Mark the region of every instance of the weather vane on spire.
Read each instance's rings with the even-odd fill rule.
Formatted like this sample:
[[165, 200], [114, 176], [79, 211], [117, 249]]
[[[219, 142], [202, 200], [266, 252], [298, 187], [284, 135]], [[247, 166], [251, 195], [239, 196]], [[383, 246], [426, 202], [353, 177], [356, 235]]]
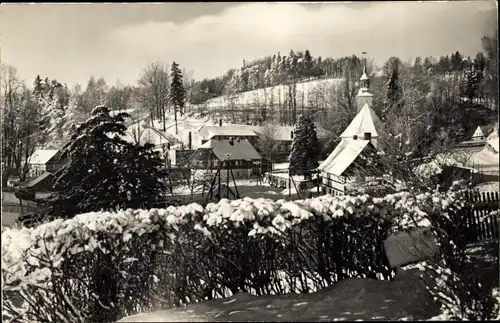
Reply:
[[367, 60], [366, 56], [367, 52], [363, 51], [362, 53], [364, 60], [363, 74], [364, 73], [366, 73], [366, 66]]

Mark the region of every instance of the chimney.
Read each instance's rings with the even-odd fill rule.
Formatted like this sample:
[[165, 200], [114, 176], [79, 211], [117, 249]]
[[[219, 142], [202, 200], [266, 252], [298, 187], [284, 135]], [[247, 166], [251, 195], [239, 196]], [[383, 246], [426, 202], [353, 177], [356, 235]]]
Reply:
[[364, 135], [364, 140], [371, 140], [371, 133], [369, 132], [365, 132]]
[[219, 125], [221, 128], [222, 124], [222, 120], [220, 117], [219, 121]]
[[357, 135], [353, 135], [353, 139], [356, 140], [358, 139], [358, 136]]

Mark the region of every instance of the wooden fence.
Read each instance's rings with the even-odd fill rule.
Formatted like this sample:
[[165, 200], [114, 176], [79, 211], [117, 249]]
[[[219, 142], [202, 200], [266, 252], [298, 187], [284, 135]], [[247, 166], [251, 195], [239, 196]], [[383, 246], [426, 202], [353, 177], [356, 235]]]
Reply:
[[461, 217], [460, 222], [467, 243], [472, 243], [499, 238], [500, 225], [499, 216], [499, 192], [467, 192], [466, 197], [468, 202], [464, 209], [459, 212]]
[[2, 212], [24, 214], [34, 212], [38, 212], [40, 211], [40, 207], [35, 204], [27, 202], [28, 201], [23, 201], [22, 205], [14, 203], [3, 202], [1, 205], [2, 205]]

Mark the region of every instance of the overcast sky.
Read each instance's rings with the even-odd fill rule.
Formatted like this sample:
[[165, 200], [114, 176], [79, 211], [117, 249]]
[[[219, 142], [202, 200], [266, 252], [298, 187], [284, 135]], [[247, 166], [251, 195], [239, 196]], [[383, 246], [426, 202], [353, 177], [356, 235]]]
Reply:
[[432, 2], [421, 3], [415, 2], [317, 3], [192, 3], [144, 4], [1, 4], [0, 29], [2, 36], [2, 62], [16, 66], [22, 78], [31, 83], [37, 74], [58, 80], [69, 85], [76, 83], [86, 84], [90, 76], [104, 77], [109, 84], [114, 84], [119, 79], [122, 84], [135, 84], [142, 70], [150, 62], [159, 61], [170, 65], [173, 60], [194, 73], [196, 79], [218, 76], [228, 69], [240, 67], [243, 59], [250, 60], [279, 52], [286, 55], [291, 48], [298, 50], [309, 49], [313, 56], [337, 57], [368, 52], [368, 56], [382, 62], [391, 56], [398, 56], [404, 60], [420, 56], [432, 55], [438, 57], [458, 50], [466, 55], [473, 55], [482, 49], [480, 39], [484, 34], [493, 34], [497, 27], [496, 0], [484, 1]]

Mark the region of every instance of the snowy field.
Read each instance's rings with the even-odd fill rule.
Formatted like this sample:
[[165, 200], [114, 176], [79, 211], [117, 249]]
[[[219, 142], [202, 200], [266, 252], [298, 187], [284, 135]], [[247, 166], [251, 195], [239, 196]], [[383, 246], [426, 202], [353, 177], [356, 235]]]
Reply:
[[[226, 95], [214, 98], [207, 101], [201, 105], [210, 109], [228, 105], [230, 103], [239, 106], [245, 106], [257, 104], [265, 104], [274, 101], [274, 103], [280, 102], [284, 102], [288, 95], [289, 85], [279, 85], [272, 87], [268, 87], [261, 89], [249, 91], [233, 95], [232, 96]], [[332, 88], [340, 85], [345, 80], [342, 78], [331, 78], [298, 83], [296, 85], [297, 98], [305, 102], [314, 101], [316, 95], [319, 95]]]
[[487, 182], [476, 185], [475, 188], [477, 189], [481, 192], [500, 192], [500, 182]]
[[[15, 224], [18, 217], [20, 216], [19, 209], [20, 202], [13, 192], [2, 192], [2, 206], [1, 219], [3, 227], [11, 226]], [[30, 209], [26, 206], [36, 206], [36, 202], [28, 201], [23, 200], [22, 202], [23, 208]], [[35, 198], [45, 198], [51, 193], [37, 193]]]

